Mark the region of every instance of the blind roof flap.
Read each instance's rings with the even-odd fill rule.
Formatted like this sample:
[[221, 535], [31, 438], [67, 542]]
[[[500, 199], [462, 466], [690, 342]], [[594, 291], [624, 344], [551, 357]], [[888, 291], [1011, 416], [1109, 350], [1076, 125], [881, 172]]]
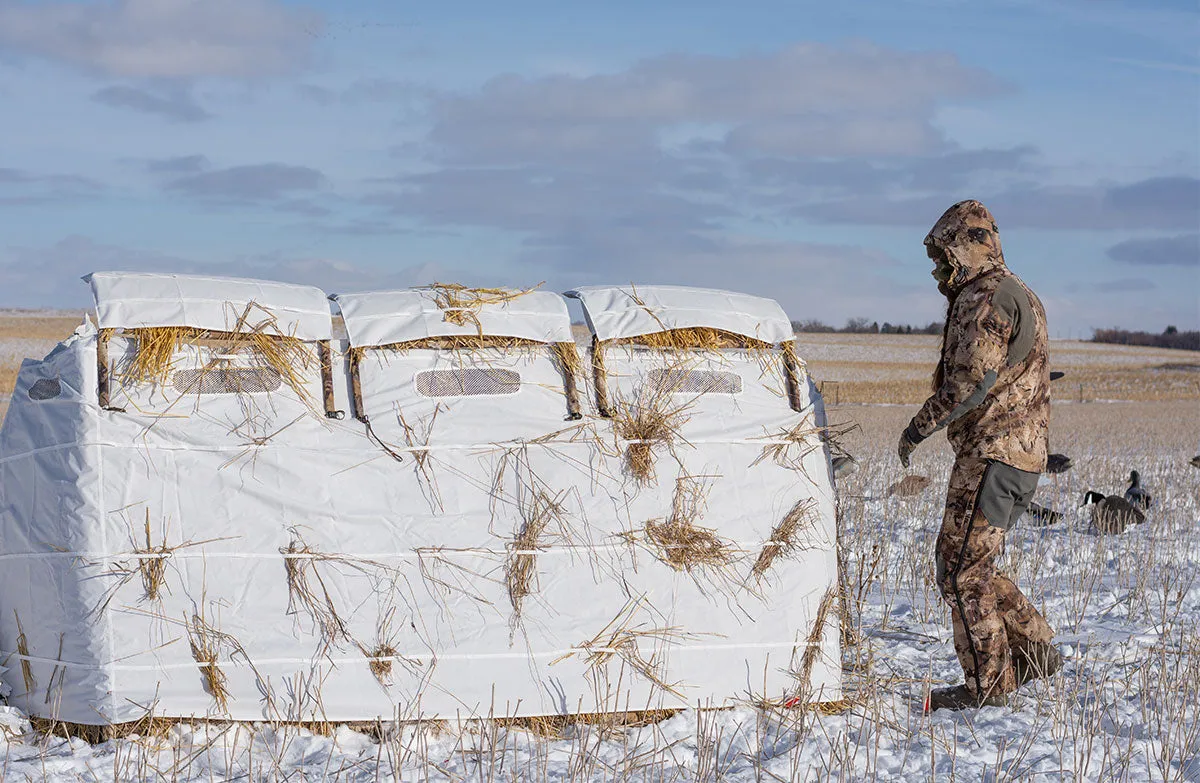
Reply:
[[[99, 328], [135, 328], [179, 326], [218, 331], [236, 331], [240, 319], [245, 318], [241, 331], [263, 330], [310, 341], [331, 339], [332, 329], [330, 307], [325, 293], [316, 287], [247, 279], [175, 274], [96, 272], [82, 278], [92, 287]], [[273, 318], [274, 323], [264, 327]]]
[[335, 295], [331, 297], [340, 307], [351, 344], [356, 347], [379, 346], [437, 337], [482, 334], [492, 336], [519, 338], [548, 343], [573, 341], [569, 314], [564, 300], [555, 293], [532, 291], [507, 302], [473, 305], [464, 309], [463, 324], [446, 320], [447, 312], [437, 307], [431, 291], [417, 289]]
[[565, 296], [580, 299], [591, 331], [601, 340], [629, 338], [671, 329], [698, 327], [718, 328], [729, 332], [775, 344], [794, 339], [794, 335], [789, 318], [778, 303], [772, 299], [725, 291], [677, 286], [614, 287], [590, 286], [567, 291]]

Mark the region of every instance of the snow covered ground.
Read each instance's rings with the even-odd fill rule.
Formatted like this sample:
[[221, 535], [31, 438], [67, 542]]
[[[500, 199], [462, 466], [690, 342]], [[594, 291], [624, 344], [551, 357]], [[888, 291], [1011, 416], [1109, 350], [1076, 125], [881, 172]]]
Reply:
[[[688, 710], [655, 724], [632, 729], [579, 723], [562, 727], [484, 723], [458, 730], [439, 725], [358, 732], [344, 726], [326, 734], [275, 725], [173, 725], [145, 737], [129, 737], [94, 745], [31, 731], [27, 720], [10, 708], [0, 707], [0, 780], [477, 781], [512, 780], [778, 781], [803, 780], [1057, 780], [1200, 781], [1200, 472], [1187, 464], [1200, 435], [1193, 403], [1074, 405], [1055, 415], [1055, 449], [1070, 451], [1076, 466], [1063, 476], [1045, 478], [1037, 500], [1065, 512], [1065, 522], [1044, 529], [1022, 524], [1009, 534], [1005, 565], [1055, 625], [1067, 663], [1061, 675], [1023, 688], [1010, 707], [925, 715], [921, 707], [927, 688], [960, 680], [945, 614], [932, 580], [931, 551], [950, 462], [944, 444], [932, 443], [918, 451], [913, 470], [934, 477], [933, 487], [915, 498], [886, 497], [886, 488], [900, 476], [890, 443], [910, 412], [902, 408], [845, 409], [864, 424], [850, 441], [863, 466], [841, 484], [844, 558], [852, 627], [861, 640], [843, 654], [850, 708], [835, 716], [800, 710], [766, 711], [750, 706], [724, 711]], [[1121, 536], [1097, 536], [1090, 531], [1086, 511], [1076, 507], [1085, 488], [1117, 492], [1130, 468], [1137, 467], [1157, 501], [1148, 523]]]

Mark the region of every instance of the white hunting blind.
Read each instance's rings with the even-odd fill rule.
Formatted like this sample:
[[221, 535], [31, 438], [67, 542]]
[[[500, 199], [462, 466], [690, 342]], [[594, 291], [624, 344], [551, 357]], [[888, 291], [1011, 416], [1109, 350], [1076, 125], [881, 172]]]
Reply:
[[791, 349], [792, 331], [783, 310], [770, 299], [680, 287], [583, 288], [566, 294], [581, 300], [591, 335], [577, 351], [565, 300], [554, 293], [438, 288], [331, 296], [307, 286], [181, 275], [99, 273], [89, 276], [97, 314], [42, 360], [23, 363], [0, 438], [0, 664], [12, 703], [31, 714], [79, 724], [120, 723], [155, 716], [341, 721], [543, 715], [840, 699], [834, 500], [822, 400]]

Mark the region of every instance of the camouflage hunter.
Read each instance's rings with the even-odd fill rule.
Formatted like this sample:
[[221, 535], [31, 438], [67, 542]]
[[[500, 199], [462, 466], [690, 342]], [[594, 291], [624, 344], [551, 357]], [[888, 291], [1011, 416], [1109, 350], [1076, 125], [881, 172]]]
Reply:
[[944, 428], [957, 456], [996, 460], [1023, 471], [1041, 473], [1046, 468], [1050, 403], [1046, 316], [1040, 300], [1006, 267], [996, 226], [989, 211], [977, 201], [964, 201], [948, 209], [924, 240], [931, 258], [944, 258], [950, 278], [939, 281], [939, 288], [950, 301], [934, 392], [914, 418], [906, 433], [914, 445]]
[[1003, 546], [1005, 532], [1028, 507], [1048, 458], [1049, 382], [1046, 317], [1040, 300], [1006, 267], [995, 222], [986, 208], [977, 201], [963, 201], [947, 210], [924, 240], [929, 257], [937, 264], [933, 273], [949, 303], [941, 355], [934, 382], [934, 391], [900, 437], [899, 456], [906, 467], [913, 448], [943, 427], [956, 453], [936, 555], [938, 587], [951, 609], [956, 652], [967, 679], [954, 698], [943, 696], [942, 706], [958, 707], [993, 703], [1019, 687], [1020, 681], [1047, 673], [1045, 663], [1055, 652], [1050, 643], [1054, 632], [1016, 585], [995, 567]]

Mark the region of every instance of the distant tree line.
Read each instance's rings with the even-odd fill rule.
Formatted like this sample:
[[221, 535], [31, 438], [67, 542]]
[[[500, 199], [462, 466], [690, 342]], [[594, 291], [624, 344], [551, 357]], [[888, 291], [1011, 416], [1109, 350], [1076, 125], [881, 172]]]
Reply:
[[1160, 335], [1143, 331], [1132, 331], [1114, 328], [1094, 330], [1092, 342], [1191, 350], [1200, 350], [1200, 331], [1180, 331], [1174, 326], [1168, 326]]
[[844, 327], [838, 328], [813, 319], [802, 321], [792, 321], [792, 326], [795, 332], [822, 333], [888, 334], [929, 334], [938, 335], [942, 333], [943, 324], [939, 321], [923, 326], [915, 326], [903, 324], [892, 324], [888, 322], [881, 324], [877, 321], [870, 321], [865, 318], [849, 318]]

